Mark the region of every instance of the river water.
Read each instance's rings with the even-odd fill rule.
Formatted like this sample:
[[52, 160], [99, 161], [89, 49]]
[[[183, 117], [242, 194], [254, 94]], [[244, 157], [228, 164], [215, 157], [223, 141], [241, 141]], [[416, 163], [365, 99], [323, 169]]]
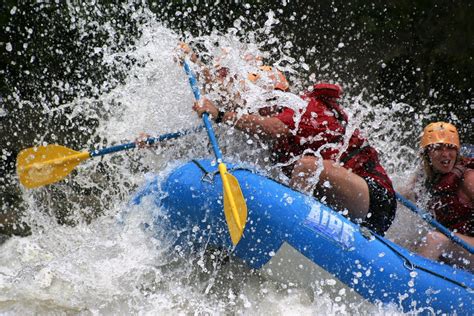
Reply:
[[[372, 305], [352, 293], [331, 276], [323, 275], [309, 288], [299, 287], [291, 282], [275, 281], [236, 262], [223, 262], [212, 255], [203, 253], [183, 254], [175, 252], [172, 238], [165, 232], [147, 230], [143, 224], [151, 220], [150, 205], [129, 206], [129, 199], [133, 192], [145, 182], [148, 173], [157, 173], [164, 177], [173, 166], [193, 158], [211, 156], [206, 135], [200, 131], [178, 139], [168, 141], [153, 149], [133, 150], [88, 160], [77, 167], [75, 172], [63, 182], [33, 190], [22, 189], [21, 195], [26, 206], [25, 221], [31, 226], [32, 234], [27, 237], [13, 237], [1, 244], [0, 269], [0, 314], [75, 314], [84, 315], [107, 314], [235, 314], [312, 315], [375, 314], [398, 315], [397, 310]], [[97, 122], [89, 139], [76, 149], [105, 147], [135, 139], [142, 131], [155, 136], [196, 127], [201, 123], [191, 108], [193, 96], [182, 68], [175, 60], [177, 46], [181, 38], [178, 34], [158, 21], [151, 12], [145, 11], [141, 13], [140, 36], [129, 50], [116, 51], [112, 42], [109, 47], [100, 47], [103, 66], [125, 67], [120, 61], [133, 59], [135, 64], [126, 66], [126, 75], [122, 82], [93, 99], [79, 96], [72, 100], [44, 110], [45, 116], [64, 111], [72, 121], [76, 117], [86, 117]], [[413, 169], [416, 152], [400, 144], [400, 138], [416, 137], [415, 132], [396, 133], [401, 129], [400, 114], [413, 113], [409, 104], [393, 103], [389, 109], [381, 104], [367, 90], [357, 95], [346, 94], [343, 101], [353, 122], [349, 129], [361, 124], [363, 131], [382, 154], [382, 160], [398, 186]], [[187, 41], [197, 43], [205, 48], [209, 58], [220, 56], [223, 46], [227, 52], [224, 63], [237, 73], [246, 71], [241, 57], [248, 53], [266, 55], [262, 43], [249, 35], [246, 42], [236, 35], [236, 28], [227, 32], [197, 37], [187, 36]], [[265, 158], [268, 147], [260, 142], [232, 129], [223, 128], [216, 131], [227, 161], [244, 161], [274, 175], [276, 171]], [[421, 235], [423, 224], [404, 209], [400, 209], [396, 220], [387, 237], [408, 246], [414, 246], [409, 241]], [[306, 65], [281, 54], [282, 70], [294, 74]], [[293, 75], [294, 86], [304, 86], [304, 79]], [[271, 34], [272, 17], [269, 13], [267, 29], [259, 32]], [[60, 214], [64, 225], [58, 224], [57, 218]], [[46, 132], [39, 140], [50, 139]]]

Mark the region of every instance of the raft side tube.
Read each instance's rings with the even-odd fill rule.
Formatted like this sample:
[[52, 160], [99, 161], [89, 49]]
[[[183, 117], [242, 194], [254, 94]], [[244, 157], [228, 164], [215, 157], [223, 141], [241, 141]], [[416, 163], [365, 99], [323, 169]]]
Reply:
[[[474, 309], [473, 300], [474, 277], [471, 273], [429, 260], [412, 253], [386, 239], [358, 226], [315, 199], [295, 191], [288, 187], [256, 173], [230, 165], [228, 170], [238, 179], [248, 207], [248, 218], [242, 239], [232, 252], [251, 267], [259, 269], [272, 258], [285, 241], [310, 260], [326, 270], [370, 301], [396, 305], [406, 312], [422, 308], [431, 308], [436, 312], [467, 314]], [[154, 195], [155, 204], [166, 209], [173, 229], [177, 231], [189, 231], [198, 232], [193, 241], [211, 246], [232, 249], [232, 245], [223, 213], [222, 184], [216, 166], [207, 159], [187, 163], [175, 169], [161, 185], [160, 195], [156, 193], [158, 182], [145, 188], [134, 199], [135, 203], [148, 194]], [[183, 244], [190, 243], [188, 238]]]

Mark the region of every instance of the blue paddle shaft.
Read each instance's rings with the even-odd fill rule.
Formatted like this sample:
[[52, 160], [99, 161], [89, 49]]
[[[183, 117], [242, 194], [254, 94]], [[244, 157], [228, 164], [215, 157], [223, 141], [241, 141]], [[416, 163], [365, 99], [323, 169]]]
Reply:
[[187, 61], [184, 61], [184, 68], [189, 80], [192, 90], [196, 100], [199, 101], [201, 97], [198, 85], [197, 80], [194, 75]]
[[[218, 145], [217, 139], [216, 138], [211, 124], [209, 120], [208, 113], [204, 113], [202, 116], [203, 121], [205, 126], [214, 152], [218, 163], [222, 163], [222, 155]], [[201, 97], [197, 81], [187, 61], [184, 61], [184, 68], [187, 75], [196, 101], [199, 101]]]
[[450, 239], [461, 246], [472, 254], [474, 253], [474, 248], [468, 244], [463, 240], [457, 236], [451, 231], [444, 226], [433, 218], [429, 213], [420, 209], [413, 203], [398, 193], [396, 193], [396, 198], [405, 206], [422, 217], [426, 221]]
[[[200, 126], [199, 127], [192, 129], [177, 132], [173, 133], [164, 134], [158, 137], [148, 137], [145, 141], [146, 144], [152, 145], [152, 144], [171, 139], [179, 138], [179, 137], [196, 132], [202, 129], [204, 127]], [[132, 149], [137, 146], [135, 142], [132, 142], [124, 144], [109, 147], [98, 150], [91, 151], [90, 156], [95, 157], [104, 155], [124, 150]]]

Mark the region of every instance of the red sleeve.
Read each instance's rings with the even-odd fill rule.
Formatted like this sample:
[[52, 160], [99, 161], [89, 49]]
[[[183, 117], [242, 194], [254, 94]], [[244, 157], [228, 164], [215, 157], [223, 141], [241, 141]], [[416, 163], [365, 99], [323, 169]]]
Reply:
[[292, 130], [295, 129], [294, 112], [295, 111], [289, 108], [285, 108], [282, 112], [275, 116], [278, 119], [286, 125], [288, 126], [288, 128]]

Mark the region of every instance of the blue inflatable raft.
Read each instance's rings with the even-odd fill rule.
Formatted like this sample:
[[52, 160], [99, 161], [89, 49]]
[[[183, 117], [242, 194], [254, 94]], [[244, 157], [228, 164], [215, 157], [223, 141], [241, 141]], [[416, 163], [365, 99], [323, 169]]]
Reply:
[[[155, 205], [166, 211], [166, 223], [180, 236], [176, 242], [184, 246], [191, 244], [231, 249], [234, 256], [241, 259], [251, 268], [260, 269], [272, 259], [283, 244], [289, 245], [312, 262], [330, 273], [369, 301], [378, 304], [394, 305], [404, 312], [426, 310], [436, 314], [443, 313], [463, 315], [474, 313], [474, 274], [429, 260], [412, 253], [402, 247], [355, 224], [315, 199], [295, 191], [288, 187], [250, 170], [229, 166], [230, 172], [238, 179], [248, 207], [248, 218], [243, 237], [236, 247], [232, 248], [223, 211], [222, 184], [215, 164], [208, 160], [200, 160], [187, 163], [173, 170], [162, 183], [156, 176], [133, 197], [133, 204], [141, 204], [145, 197], [152, 199]], [[294, 273], [298, 274], [298, 266], [294, 266]]]

